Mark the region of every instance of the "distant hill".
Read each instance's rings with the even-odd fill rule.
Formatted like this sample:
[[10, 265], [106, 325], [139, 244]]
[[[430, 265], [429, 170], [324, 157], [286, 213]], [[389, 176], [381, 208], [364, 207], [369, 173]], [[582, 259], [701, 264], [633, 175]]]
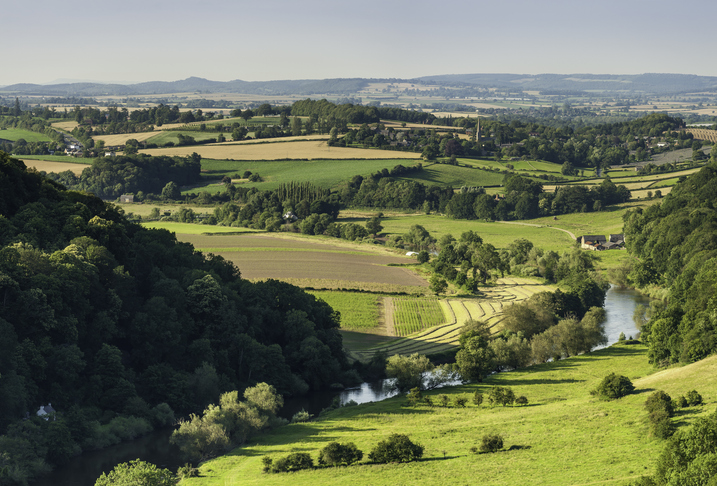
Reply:
[[588, 92], [665, 95], [693, 92], [717, 92], [717, 77], [680, 74], [647, 73], [638, 75], [582, 74], [461, 74], [426, 76], [413, 79], [384, 79], [350, 78], [264, 81], [247, 81], [237, 80], [222, 82], [195, 77], [170, 82], [156, 81], [132, 84], [70, 83], [46, 85], [22, 83], [0, 88], [0, 92], [7, 94], [74, 97], [81, 96], [127, 96], [192, 92], [214, 93], [221, 92], [267, 95], [353, 95], [373, 82], [403, 82], [441, 85], [447, 87], [480, 88], [496, 88], [518, 91], [539, 91], [545, 94]]

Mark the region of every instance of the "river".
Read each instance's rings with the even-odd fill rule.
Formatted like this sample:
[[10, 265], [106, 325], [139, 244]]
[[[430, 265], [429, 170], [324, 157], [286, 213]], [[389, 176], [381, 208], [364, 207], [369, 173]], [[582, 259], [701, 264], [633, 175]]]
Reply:
[[[170, 445], [168, 440], [173, 429], [165, 429], [151, 433], [144, 437], [101, 450], [88, 452], [74, 458], [65, 466], [34, 482], [31, 486], [93, 486], [97, 478], [104, 472], [109, 472], [117, 464], [139, 458], [173, 471], [183, 464], [177, 448]], [[315, 392], [307, 396], [289, 399], [279, 414], [288, 419], [301, 408], [315, 415], [330, 405], [337, 396], [342, 404], [352, 400], [359, 404], [381, 400], [393, 396], [396, 392], [389, 391], [383, 382], [364, 383], [359, 387], [342, 391]], [[649, 299], [633, 290], [611, 286], [606, 295], [605, 306], [607, 317], [605, 328], [609, 346], [618, 341], [620, 333], [636, 338], [639, 333], [632, 318], [636, 305], [649, 303]]]

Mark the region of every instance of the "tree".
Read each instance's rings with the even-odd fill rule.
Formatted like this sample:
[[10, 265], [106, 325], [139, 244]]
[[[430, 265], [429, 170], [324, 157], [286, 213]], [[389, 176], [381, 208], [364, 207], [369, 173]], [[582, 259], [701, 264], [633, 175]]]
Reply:
[[161, 195], [163, 199], [168, 200], [177, 200], [181, 197], [181, 193], [176, 183], [171, 181], [166, 184], [162, 190]]
[[401, 434], [392, 434], [385, 440], [378, 443], [368, 456], [369, 461], [376, 463], [407, 462], [418, 460], [422, 457], [424, 450], [423, 446], [412, 442], [407, 435]]
[[376, 216], [370, 218], [366, 223], [366, 228], [370, 234], [374, 235], [374, 238], [383, 228], [380, 222], [380, 219]]
[[460, 348], [456, 355], [456, 363], [458, 366], [460, 375], [467, 381], [476, 381], [480, 382], [494, 367], [494, 356], [492, 351], [489, 346], [487, 336], [474, 332], [464, 332], [459, 338]]
[[423, 373], [433, 370], [433, 366], [426, 356], [417, 353], [410, 355], [395, 355], [388, 358], [386, 362], [386, 373], [387, 377], [396, 379], [393, 387], [400, 391], [406, 391], [416, 387], [422, 389], [424, 384], [423, 381]]
[[321, 465], [333, 466], [344, 465], [350, 465], [361, 460], [363, 457], [363, 452], [357, 448], [354, 443], [349, 443], [343, 444], [336, 442], [331, 442], [319, 452], [318, 464]]
[[302, 126], [303, 124], [301, 118], [297, 117], [293, 117], [292, 119], [291, 126], [291, 132], [293, 136], [300, 136], [302, 133]]
[[241, 113], [240, 117], [246, 121], [247, 121], [253, 117], [254, 116], [254, 112], [250, 109], [247, 109]]
[[481, 444], [479, 450], [482, 453], [491, 453], [496, 452], [502, 449], [504, 444], [503, 437], [497, 434], [487, 434], [482, 437]]
[[444, 279], [437, 274], [433, 274], [431, 277], [429, 282], [431, 291], [438, 295], [445, 292], [448, 286], [448, 284], [445, 279]]
[[160, 469], [153, 464], [138, 459], [128, 462], [119, 464], [108, 474], [103, 473], [95, 482], [95, 486], [174, 486], [176, 482], [174, 475], [168, 469]]
[[627, 376], [618, 375], [613, 372], [603, 378], [603, 379], [595, 391], [596, 394], [602, 398], [610, 400], [620, 398], [629, 394], [634, 390], [634, 386]]

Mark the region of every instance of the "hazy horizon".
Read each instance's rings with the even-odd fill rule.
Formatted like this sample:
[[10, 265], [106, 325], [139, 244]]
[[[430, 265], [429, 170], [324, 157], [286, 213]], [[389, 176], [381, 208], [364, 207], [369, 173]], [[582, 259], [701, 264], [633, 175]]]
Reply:
[[717, 11], [717, 1], [687, 0], [678, 5], [664, 0], [606, 0], [599, 4], [577, 0], [554, 0], [548, 3], [531, 0], [507, 0], [500, 2], [447, 0], [439, 3], [422, 0], [367, 0], [359, 4], [324, 0], [248, 2], [221, 0], [208, 4], [179, 0], [169, 4], [160, 0], [126, 0], [121, 7], [87, 0], [70, 0], [60, 3], [47, 0], [29, 0], [4, 6], [5, 19], [13, 19], [0, 32], [6, 66], [0, 73], [0, 87], [20, 83], [46, 84], [59, 79], [128, 84], [152, 81], [175, 81], [194, 76], [217, 81], [258, 81], [345, 78], [410, 78], [442, 74], [493, 73], [548, 74], [633, 74], [656, 73], [717, 76], [717, 65], [706, 58], [709, 41], [700, 39], [700, 19], [706, 19], [705, 36]]

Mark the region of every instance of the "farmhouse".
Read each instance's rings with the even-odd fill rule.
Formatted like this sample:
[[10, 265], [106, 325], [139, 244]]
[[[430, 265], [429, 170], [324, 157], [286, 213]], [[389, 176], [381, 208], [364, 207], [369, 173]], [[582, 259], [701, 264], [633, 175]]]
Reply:
[[133, 203], [134, 201], [134, 195], [129, 194], [125, 194], [120, 196], [120, 202], [123, 203]]
[[604, 245], [608, 240], [602, 235], [586, 235], [581, 237], [581, 248], [590, 250], [599, 251], [606, 249]]
[[52, 416], [49, 414], [53, 414], [57, 411], [51, 406], [51, 403], [47, 403], [49, 404], [47, 405], [40, 406], [39, 410], [36, 413], [37, 416], [45, 419], [46, 420], [50, 420], [48, 419]]

